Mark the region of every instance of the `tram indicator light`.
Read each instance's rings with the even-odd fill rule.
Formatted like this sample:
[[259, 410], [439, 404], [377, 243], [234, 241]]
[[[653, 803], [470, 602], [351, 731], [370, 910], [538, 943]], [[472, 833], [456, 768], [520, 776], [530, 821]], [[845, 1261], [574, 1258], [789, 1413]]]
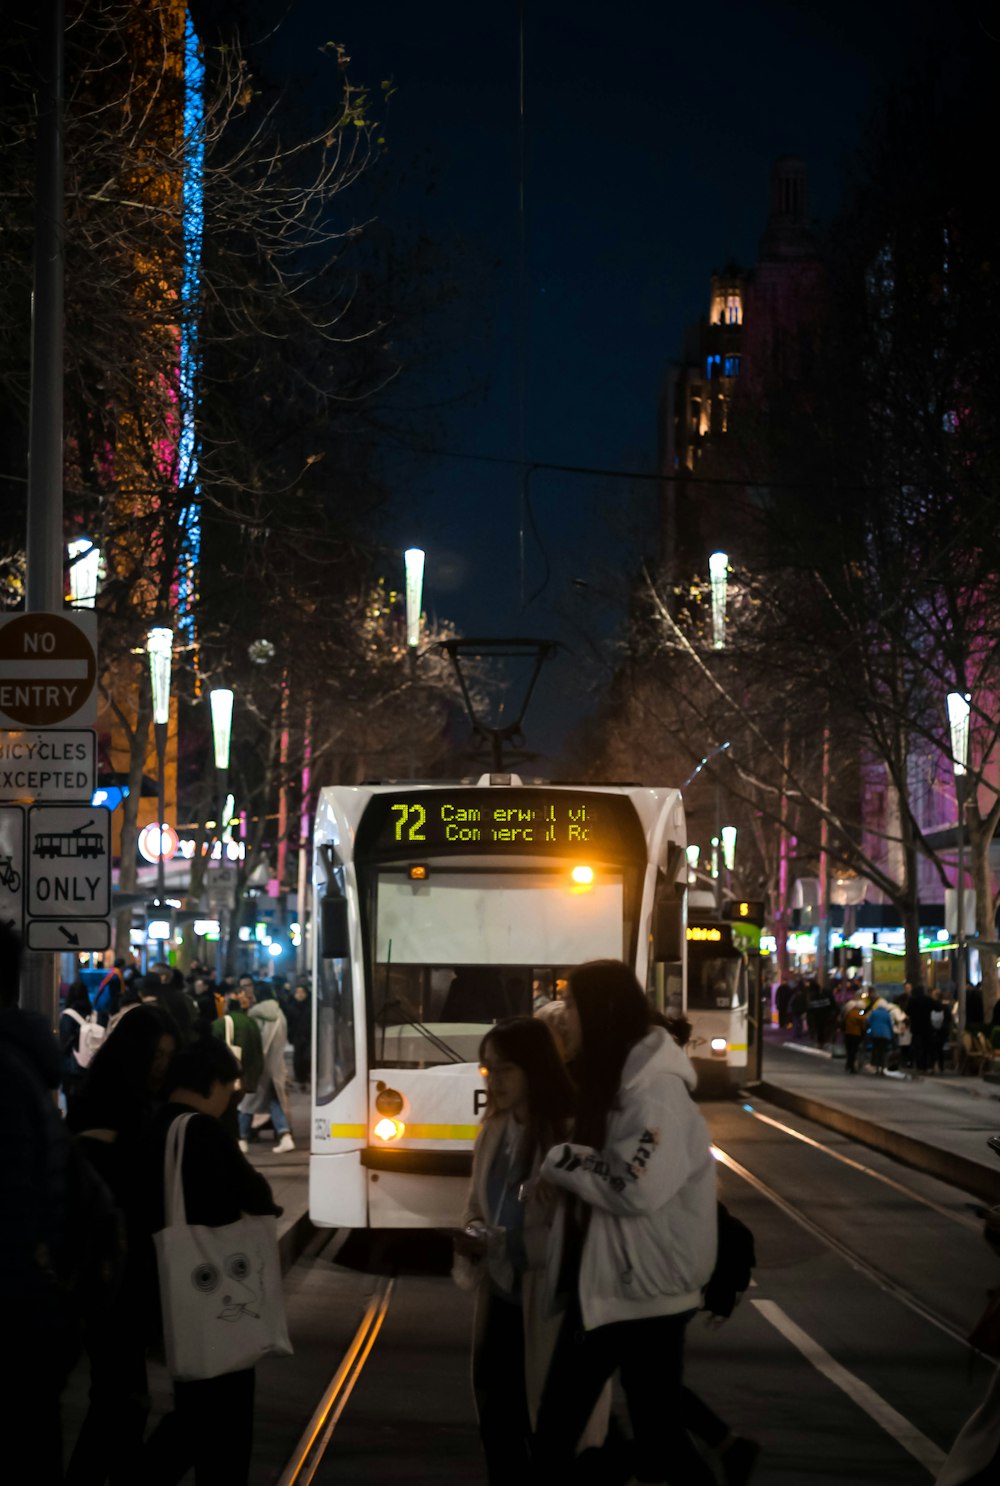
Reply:
[[430, 875], [428, 866], [425, 864], [411, 864], [408, 869], [408, 876], [411, 881], [426, 881]]
[[761, 927], [765, 920], [764, 903], [759, 900], [736, 900], [723, 903], [723, 918], [734, 921], [741, 921]]

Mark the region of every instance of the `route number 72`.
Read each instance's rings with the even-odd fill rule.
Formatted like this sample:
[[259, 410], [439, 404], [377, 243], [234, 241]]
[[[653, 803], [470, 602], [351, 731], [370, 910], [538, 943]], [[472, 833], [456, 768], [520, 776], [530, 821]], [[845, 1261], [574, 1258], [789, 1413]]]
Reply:
[[422, 842], [426, 839], [422, 829], [426, 823], [426, 808], [419, 804], [398, 804], [391, 807], [392, 811], [397, 817], [395, 832], [396, 841]]

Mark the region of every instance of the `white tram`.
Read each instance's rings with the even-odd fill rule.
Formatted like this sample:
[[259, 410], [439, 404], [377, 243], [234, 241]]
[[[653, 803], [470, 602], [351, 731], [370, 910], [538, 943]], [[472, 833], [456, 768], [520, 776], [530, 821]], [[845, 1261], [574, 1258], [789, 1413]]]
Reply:
[[659, 1007], [683, 997], [686, 876], [684, 814], [679, 790], [662, 788], [525, 784], [514, 774], [486, 774], [476, 783], [343, 786], [321, 790], [315, 824], [314, 1068], [310, 1173], [310, 1218], [319, 1226], [402, 1228], [458, 1225], [485, 1093], [478, 1069], [480, 1040], [496, 1020], [531, 1011], [534, 983], [554, 994], [556, 983], [576, 963], [598, 957], [620, 958], [631, 964]]
[[687, 928], [686, 1013], [692, 1029], [687, 1049], [698, 1074], [698, 1094], [709, 1097], [733, 1092], [756, 1075], [761, 1028], [760, 997], [760, 927], [748, 917], [755, 905], [731, 902], [716, 910], [714, 896], [695, 889], [689, 893]]

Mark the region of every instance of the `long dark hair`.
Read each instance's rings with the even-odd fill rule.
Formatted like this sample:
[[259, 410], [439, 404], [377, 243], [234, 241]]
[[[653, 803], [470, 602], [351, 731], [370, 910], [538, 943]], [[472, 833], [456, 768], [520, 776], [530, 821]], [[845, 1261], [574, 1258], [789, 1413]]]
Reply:
[[[544, 1022], [532, 1017], [515, 1017], [496, 1023], [482, 1039], [479, 1055], [481, 1062], [485, 1059], [488, 1046], [492, 1045], [500, 1056], [522, 1070], [527, 1080], [529, 1117], [527, 1122], [525, 1155], [529, 1159], [536, 1149], [544, 1151], [564, 1137], [574, 1104], [574, 1090], [552, 1034]], [[492, 1114], [487, 1104], [486, 1118]]]
[[574, 969], [569, 975], [568, 988], [578, 1011], [581, 1033], [581, 1047], [573, 1065], [578, 1088], [574, 1141], [601, 1148], [605, 1138], [608, 1115], [616, 1100], [626, 1059], [632, 1047], [646, 1035], [651, 1025], [651, 1007], [643, 990], [631, 969], [619, 960], [592, 960]]
[[152, 1106], [148, 1079], [162, 1036], [170, 1035], [178, 1047], [179, 1037], [174, 1020], [158, 1006], [142, 1004], [127, 1012], [101, 1045], [88, 1068], [78, 1108], [72, 1126], [77, 1129], [90, 1128], [90, 1122], [96, 1120], [120, 1131], [139, 1125]]

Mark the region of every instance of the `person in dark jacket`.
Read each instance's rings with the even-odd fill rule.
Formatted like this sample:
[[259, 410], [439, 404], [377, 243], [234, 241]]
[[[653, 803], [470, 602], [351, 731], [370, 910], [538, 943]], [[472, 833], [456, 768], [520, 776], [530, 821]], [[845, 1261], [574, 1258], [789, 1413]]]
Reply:
[[952, 1023], [952, 1012], [950, 1003], [942, 994], [940, 988], [936, 988], [931, 992], [929, 1019], [930, 1071], [944, 1074], [945, 1051], [950, 1038]]
[[141, 1307], [141, 1271], [129, 1258], [137, 1253], [141, 1233], [135, 1201], [135, 1178], [141, 1146], [159, 1103], [166, 1072], [177, 1045], [176, 1027], [159, 1006], [139, 1005], [118, 1023], [96, 1054], [68, 1114], [67, 1125], [79, 1138], [79, 1147], [112, 1194], [125, 1224], [127, 1256], [117, 1294], [85, 1316], [85, 1345], [90, 1361], [90, 1403], [67, 1469], [65, 1486], [89, 1486], [109, 1480], [112, 1486], [128, 1486], [139, 1478], [138, 1460], [149, 1407]]
[[[149, 1255], [152, 1259], [152, 1235], [164, 1227], [164, 1175], [167, 1137], [175, 1118], [195, 1111], [186, 1133], [182, 1175], [187, 1222], [217, 1228], [236, 1222], [242, 1214], [280, 1214], [266, 1179], [251, 1166], [221, 1124], [235, 1093], [241, 1067], [229, 1048], [216, 1037], [206, 1036], [182, 1049], [172, 1061], [167, 1080], [168, 1103], [155, 1117], [143, 1150], [140, 1184]], [[252, 1448], [255, 1372], [250, 1368], [204, 1380], [174, 1382], [174, 1410], [162, 1419], [146, 1443], [140, 1477], [145, 1486], [175, 1486], [193, 1466], [196, 1486], [247, 1486]], [[159, 1317], [159, 1291], [154, 1262], [149, 1272], [149, 1296]]]
[[183, 977], [164, 962], [157, 962], [151, 968], [143, 983], [142, 992], [144, 1000], [154, 1000], [171, 1016], [176, 1026], [181, 1045], [186, 1045], [193, 1038], [197, 1012], [195, 1004], [185, 991]]
[[79, 1350], [79, 1332], [71, 1295], [60, 1281], [60, 1257], [73, 1252], [71, 1142], [52, 1100], [61, 1078], [61, 1054], [48, 1022], [40, 1014], [19, 1008], [20, 941], [0, 925], [0, 1313], [7, 1343], [3, 1386], [4, 1432], [4, 1479], [57, 1486], [63, 1481], [59, 1395]]
[[[230, 1044], [240, 1063], [241, 1069], [238, 1093], [239, 1098], [256, 1092], [264, 1069], [264, 1057], [261, 1033], [258, 1023], [248, 1015], [244, 1005], [245, 995], [234, 991], [227, 1001], [225, 1014], [213, 1021], [211, 1028], [213, 1035]], [[238, 1099], [223, 1119], [224, 1128], [235, 1139], [239, 1139]], [[227, 1018], [231, 1024], [227, 1028]], [[245, 1144], [240, 1149], [247, 1150]]]
[[75, 981], [69, 986], [58, 1024], [59, 1049], [62, 1061], [61, 1087], [68, 1108], [82, 1086], [86, 1071], [77, 1060], [81, 1027], [81, 1023], [89, 1018], [93, 1010], [87, 989], [82, 981]]
[[907, 1008], [907, 1016], [910, 1023], [913, 1064], [918, 1072], [927, 1072], [930, 1055], [930, 1023], [931, 1001], [923, 986], [918, 983], [913, 987]]
[[308, 1088], [311, 1076], [312, 1005], [308, 983], [299, 980], [285, 1008], [289, 1039], [293, 1050], [293, 1077], [303, 1091]]

